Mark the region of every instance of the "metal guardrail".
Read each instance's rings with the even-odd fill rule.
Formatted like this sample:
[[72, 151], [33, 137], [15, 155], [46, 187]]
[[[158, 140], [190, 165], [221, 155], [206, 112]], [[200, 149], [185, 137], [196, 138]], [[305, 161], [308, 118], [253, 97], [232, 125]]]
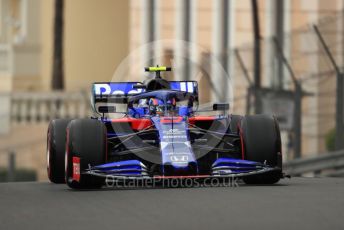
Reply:
[[[297, 159], [287, 162], [283, 165], [286, 172], [291, 175], [301, 175], [307, 173], [312, 173], [321, 174], [325, 176], [339, 176], [344, 175], [344, 150], [339, 151], [320, 154], [317, 156], [306, 158]], [[328, 172], [325, 170], [333, 170]]]

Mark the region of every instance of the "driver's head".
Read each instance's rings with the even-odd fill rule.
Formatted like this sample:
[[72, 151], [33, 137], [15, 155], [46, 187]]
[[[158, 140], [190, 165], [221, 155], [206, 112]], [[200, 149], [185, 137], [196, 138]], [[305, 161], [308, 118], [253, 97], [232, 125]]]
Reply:
[[165, 111], [169, 113], [170, 115], [170, 112], [174, 112], [176, 108], [176, 101], [174, 98], [166, 101], [166, 104], [161, 100], [155, 98], [151, 98], [149, 101], [149, 113], [152, 115], [156, 115], [156, 114], [161, 116], [165, 114], [164, 113]]
[[164, 110], [163, 101], [160, 100], [155, 98], [151, 98], [149, 101], [149, 113], [152, 115], [157, 115], [155, 114], [162, 115], [163, 115]]
[[170, 112], [174, 112], [176, 108], [176, 102], [175, 98], [171, 98], [173, 99], [168, 100], [166, 104], [166, 110]]

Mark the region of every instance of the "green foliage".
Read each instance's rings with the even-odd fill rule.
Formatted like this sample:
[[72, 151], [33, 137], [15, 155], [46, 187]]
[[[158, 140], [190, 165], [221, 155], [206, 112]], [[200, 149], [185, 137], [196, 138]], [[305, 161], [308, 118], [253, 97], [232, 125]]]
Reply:
[[334, 151], [335, 149], [335, 129], [332, 129], [326, 134], [325, 138], [325, 142], [327, 151]]

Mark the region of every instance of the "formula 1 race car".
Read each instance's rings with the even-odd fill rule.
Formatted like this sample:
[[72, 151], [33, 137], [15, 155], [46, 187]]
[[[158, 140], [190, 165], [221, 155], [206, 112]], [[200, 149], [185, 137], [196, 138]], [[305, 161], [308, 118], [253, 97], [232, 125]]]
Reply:
[[[241, 177], [246, 184], [273, 184], [277, 182], [283, 177], [282, 166], [281, 141], [279, 127], [275, 117], [268, 115], [250, 115], [242, 116], [225, 114], [229, 109], [229, 103], [219, 103], [213, 104], [212, 109], [204, 110], [198, 109], [198, 84], [194, 81], [167, 81], [160, 76], [161, 71], [172, 71], [169, 67], [145, 67], [146, 71], [155, 73], [155, 77], [143, 82], [110, 82], [94, 83], [92, 89], [92, 98], [94, 110], [99, 116], [88, 119], [58, 119], [50, 121], [47, 137], [47, 167], [49, 180], [54, 183], [66, 183], [69, 187], [78, 189], [87, 188], [100, 188], [108, 178], [116, 181], [125, 180], [132, 180], [184, 178], [216, 178]], [[112, 114], [122, 114], [121, 118], [113, 118]], [[206, 112], [217, 114], [209, 115], [200, 115]], [[124, 112], [119, 112], [117, 108], [125, 108]]]

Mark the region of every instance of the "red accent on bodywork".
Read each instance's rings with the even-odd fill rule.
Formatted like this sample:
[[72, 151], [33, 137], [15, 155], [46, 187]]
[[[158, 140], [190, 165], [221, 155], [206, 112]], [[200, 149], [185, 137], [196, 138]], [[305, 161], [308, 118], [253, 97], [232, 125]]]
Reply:
[[179, 117], [161, 117], [160, 122], [162, 123], [166, 123], [181, 122], [183, 119], [183, 117], [177, 116]]
[[130, 124], [132, 129], [137, 130], [142, 130], [147, 128], [152, 125], [152, 122], [148, 119], [142, 118], [144, 119], [128, 118], [121, 118], [117, 119], [112, 119], [111, 122], [116, 123], [128, 123]]
[[211, 121], [215, 120], [215, 116], [193, 116], [195, 117], [190, 117], [188, 121], [190, 121], [188, 122], [193, 125], [197, 122], [195, 121]]
[[239, 131], [241, 144], [241, 152], [242, 158], [244, 161], [245, 156], [244, 158], [245, 155], [244, 154], [245, 151], [244, 150], [244, 145], [243, 132], [241, 126], [238, 124]]
[[73, 177], [72, 175], [73, 180], [78, 181], [79, 183], [80, 179], [80, 158], [78, 157], [74, 157], [72, 158], [73, 168]]

